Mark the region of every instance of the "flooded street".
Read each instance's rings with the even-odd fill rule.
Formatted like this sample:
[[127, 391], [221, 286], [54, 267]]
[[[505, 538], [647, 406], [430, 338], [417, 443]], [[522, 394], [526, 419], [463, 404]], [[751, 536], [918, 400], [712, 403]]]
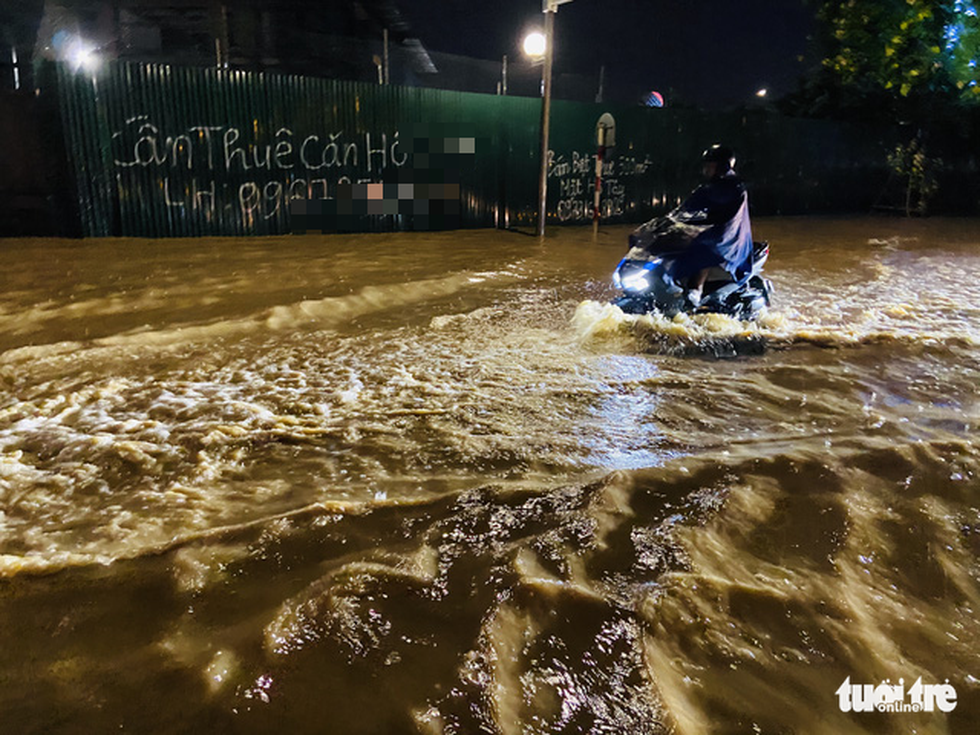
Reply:
[[[977, 220], [781, 218], [754, 221], [755, 237], [771, 241], [772, 309], [755, 325], [718, 317], [627, 317], [610, 305], [612, 275], [630, 228], [556, 230], [547, 240], [497, 231], [200, 240], [0, 241], [0, 731], [14, 733], [668, 733], [976, 733], [980, 726], [980, 228]], [[849, 676], [851, 684], [950, 684], [958, 697], [950, 712], [843, 712], [837, 690]]]

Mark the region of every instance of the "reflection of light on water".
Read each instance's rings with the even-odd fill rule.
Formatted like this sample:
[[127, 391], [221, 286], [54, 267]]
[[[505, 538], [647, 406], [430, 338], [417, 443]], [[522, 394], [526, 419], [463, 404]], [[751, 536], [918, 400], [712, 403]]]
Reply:
[[244, 696], [248, 699], [257, 699], [265, 703], [270, 703], [270, 695], [269, 693], [273, 683], [272, 677], [266, 673], [257, 678], [253, 686], [245, 691]]
[[644, 387], [643, 381], [654, 378], [657, 373], [656, 367], [650, 360], [637, 357], [622, 356], [603, 360], [604, 379], [610, 383], [606, 395], [591, 416], [596, 425], [594, 433], [581, 432], [582, 445], [589, 451], [589, 460], [599, 466], [611, 469], [635, 469], [661, 465], [667, 458], [662, 450], [655, 449], [662, 436], [654, 421], [660, 400], [658, 393]]

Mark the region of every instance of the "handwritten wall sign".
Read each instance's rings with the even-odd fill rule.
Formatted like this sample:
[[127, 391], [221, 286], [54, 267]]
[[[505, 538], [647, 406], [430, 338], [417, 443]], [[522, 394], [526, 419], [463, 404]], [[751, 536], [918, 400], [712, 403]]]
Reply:
[[[559, 196], [555, 213], [561, 222], [580, 222], [591, 221], [595, 187], [596, 154], [573, 151], [567, 155], [549, 151], [549, 179], [557, 180]], [[631, 179], [646, 173], [652, 163], [649, 155], [640, 161], [631, 155], [603, 162], [603, 183], [600, 213], [603, 219], [624, 215], [628, 210], [627, 186]]]

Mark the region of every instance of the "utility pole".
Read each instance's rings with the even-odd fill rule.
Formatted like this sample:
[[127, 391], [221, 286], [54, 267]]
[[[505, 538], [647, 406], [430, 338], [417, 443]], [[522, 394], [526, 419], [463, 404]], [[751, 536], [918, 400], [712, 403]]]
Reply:
[[389, 67], [389, 32], [387, 26], [383, 30], [383, 42], [384, 50], [383, 48], [384, 64], [384, 84], [386, 85], [390, 84]]
[[552, 79], [552, 66], [554, 54], [554, 22], [558, 6], [572, 0], [542, 0], [545, 23], [545, 52], [542, 76], [542, 102], [540, 142], [539, 201], [538, 222], [537, 233], [539, 237], [544, 237], [546, 215], [550, 112]]
[[545, 0], [545, 31], [546, 45], [543, 69], [542, 73], [543, 95], [541, 111], [540, 136], [539, 200], [538, 222], [537, 233], [539, 237], [543, 237], [545, 233], [546, 210], [547, 204], [547, 185], [550, 115], [553, 52], [554, 20], [556, 13], [556, 9], [550, 6], [549, 0]]
[[221, 0], [211, 0], [209, 8], [211, 29], [214, 42], [215, 56], [216, 68], [227, 68], [229, 59], [229, 41], [227, 7]]

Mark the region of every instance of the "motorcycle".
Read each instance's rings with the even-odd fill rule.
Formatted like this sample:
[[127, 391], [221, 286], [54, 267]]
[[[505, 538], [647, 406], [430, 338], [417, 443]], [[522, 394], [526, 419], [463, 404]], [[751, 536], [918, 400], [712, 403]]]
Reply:
[[761, 274], [769, 253], [769, 242], [754, 242], [749, 276], [738, 281], [727, 271], [719, 267], [711, 268], [702, 289], [701, 301], [696, 305], [687, 298], [684, 288], [670, 276], [671, 266], [690, 240], [676, 222], [662, 222], [636, 230], [630, 237], [630, 250], [617, 266], [613, 276], [613, 284], [624, 293], [611, 302], [628, 314], [646, 314], [656, 311], [670, 318], [680, 313], [720, 313], [745, 322], [756, 319], [770, 303], [773, 290], [771, 282]]

